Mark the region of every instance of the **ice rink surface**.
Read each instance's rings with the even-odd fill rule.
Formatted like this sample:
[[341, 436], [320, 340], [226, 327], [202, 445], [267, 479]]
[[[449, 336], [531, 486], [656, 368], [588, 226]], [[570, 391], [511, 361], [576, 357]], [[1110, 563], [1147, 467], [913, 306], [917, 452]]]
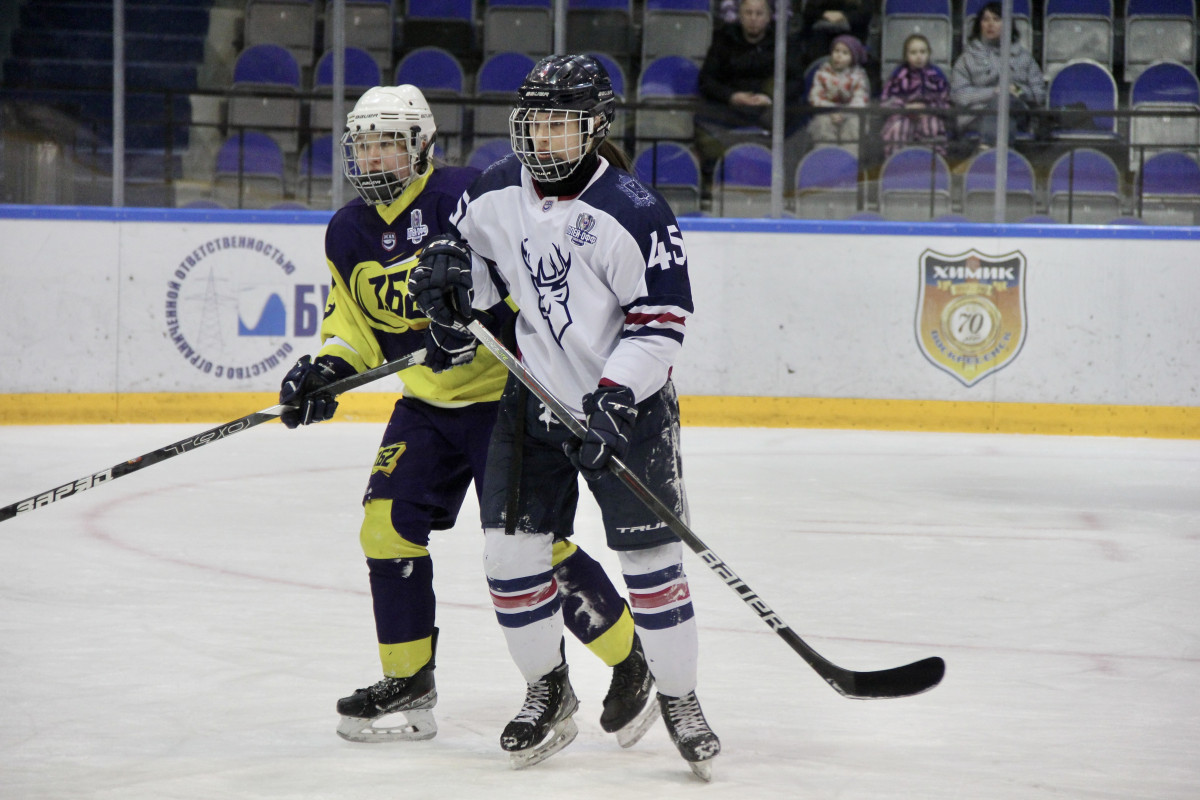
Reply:
[[[359, 500], [383, 425], [332, 423], [292, 432], [273, 422], [0, 524], [0, 798], [30, 800], [221, 798], [513, 798], [517, 800], [711, 797], [963, 800], [1193, 800], [1200, 795], [1200, 441], [794, 430], [684, 428], [685, 463], [694, 531], [820, 653], [851, 669], [879, 669], [939, 654], [949, 665], [943, 685], [914, 699], [851, 701], [836, 694], [689, 551], [686, 556], [701, 638], [700, 700], [724, 747], [708, 786], [693, 778], [659, 725], [633, 750], [622, 751], [597, 723], [610, 672], [573, 639], [566, 647], [581, 705], [576, 743], [538, 767], [512, 772], [498, 746], [499, 731], [520, 705], [524, 692], [487, 599], [473, 496], [454, 531], [435, 534], [433, 545], [439, 606], [438, 737], [421, 743], [355, 745], [335, 736], [337, 698], [380, 677], [365, 569], [358, 542]], [[201, 431], [205, 425], [1, 427], [3, 506]], [[575, 538], [617, 575], [616, 559], [602, 546], [594, 503], [584, 498]]]

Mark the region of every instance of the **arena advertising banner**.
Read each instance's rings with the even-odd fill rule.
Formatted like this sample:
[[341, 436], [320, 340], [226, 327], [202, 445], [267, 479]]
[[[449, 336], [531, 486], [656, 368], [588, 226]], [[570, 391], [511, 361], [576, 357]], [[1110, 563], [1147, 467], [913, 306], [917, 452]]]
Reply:
[[297, 230], [245, 231], [203, 227], [178, 238], [177, 247], [156, 249], [163, 260], [140, 264], [139, 268], [162, 276], [159, 286], [164, 343], [194, 371], [184, 381], [197, 388], [204, 386], [213, 391], [263, 385], [258, 379], [278, 374], [279, 367], [287, 368], [314, 343], [329, 291], [328, 276], [298, 265], [324, 260], [296, 235]]
[[324, 255], [324, 228], [313, 225], [213, 224], [127, 224], [122, 239], [120, 270], [126, 277], [121, 293], [122, 327], [138, 326], [139, 336], [119, 351], [122, 391], [275, 391], [295, 359], [318, 349], [321, 322], [331, 281]]
[[[1194, 310], [1200, 287], [1200, 239], [1159, 228], [1150, 236], [1097, 235], [1080, 228], [1030, 228], [1030, 235], [985, 235], [989, 227], [785, 222], [681, 219], [695, 310], [687, 322], [686, 343], [672, 373], [680, 395], [700, 396], [836, 398], [1195, 406], [1200, 402], [1200, 318]], [[77, 218], [87, 211], [66, 211], [61, 218], [15, 218], [0, 211], [0, 269], [7, 290], [0, 294], [0, 355], [5, 393], [274, 392], [297, 357], [316, 351], [330, 277], [323, 253], [325, 220], [312, 213], [282, 224], [223, 211], [213, 219], [175, 211], [140, 219]], [[393, 377], [372, 385], [368, 391], [395, 392], [400, 384]]]

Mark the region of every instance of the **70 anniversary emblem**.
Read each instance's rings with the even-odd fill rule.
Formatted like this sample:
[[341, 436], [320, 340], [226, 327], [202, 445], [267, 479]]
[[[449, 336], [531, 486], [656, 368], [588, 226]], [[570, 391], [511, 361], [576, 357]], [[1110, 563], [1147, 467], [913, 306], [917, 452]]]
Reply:
[[969, 387], [1012, 362], [1021, 350], [1026, 336], [1025, 307], [1026, 259], [1020, 251], [1000, 256], [989, 256], [974, 250], [950, 256], [927, 250], [920, 257], [920, 282], [916, 320], [916, 337], [922, 352], [933, 365], [947, 372]]

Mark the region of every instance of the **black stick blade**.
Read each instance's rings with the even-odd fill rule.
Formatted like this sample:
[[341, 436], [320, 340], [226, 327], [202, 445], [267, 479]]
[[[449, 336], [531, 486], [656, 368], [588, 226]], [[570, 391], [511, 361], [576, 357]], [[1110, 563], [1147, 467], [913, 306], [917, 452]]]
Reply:
[[945, 661], [939, 657], [931, 657], [906, 665], [878, 671], [859, 672], [847, 670], [830, 664], [831, 669], [823, 669], [818, 665], [817, 670], [833, 688], [846, 697], [860, 699], [907, 697], [925, 692], [937, 686], [945, 675]]

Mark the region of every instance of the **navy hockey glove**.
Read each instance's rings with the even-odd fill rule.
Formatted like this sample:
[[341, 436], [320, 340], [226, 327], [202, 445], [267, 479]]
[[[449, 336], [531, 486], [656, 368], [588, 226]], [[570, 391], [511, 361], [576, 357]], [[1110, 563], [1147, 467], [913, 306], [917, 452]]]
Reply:
[[321, 356], [314, 362], [309, 355], [303, 355], [283, 379], [279, 400], [280, 404], [295, 406], [279, 415], [286, 428], [293, 429], [300, 425], [306, 425], [327, 420], [333, 416], [338, 404], [334, 396], [325, 390], [329, 383], [354, 374], [355, 370], [342, 359], [330, 356]]
[[435, 373], [441, 373], [455, 366], [466, 364], [473, 360], [478, 344], [473, 334], [465, 327], [457, 323], [448, 327], [431, 321], [425, 335], [426, 356], [423, 363]]
[[453, 238], [445, 236], [433, 239], [422, 252], [417, 265], [409, 273], [408, 292], [418, 306], [432, 321], [447, 327], [452, 326], [457, 319], [472, 319], [471, 305], [473, 297], [470, 251], [465, 244]]
[[637, 410], [632, 390], [625, 386], [613, 386], [603, 386], [583, 397], [583, 410], [587, 417], [587, 429], [582, 441], [569, 441], [564, 444], [564, 449], [572, 462], [589, 481], [596, 480], [603, 475], [611, 457], [622, 458], [629, 447], [629, 437], [637, 416]]

